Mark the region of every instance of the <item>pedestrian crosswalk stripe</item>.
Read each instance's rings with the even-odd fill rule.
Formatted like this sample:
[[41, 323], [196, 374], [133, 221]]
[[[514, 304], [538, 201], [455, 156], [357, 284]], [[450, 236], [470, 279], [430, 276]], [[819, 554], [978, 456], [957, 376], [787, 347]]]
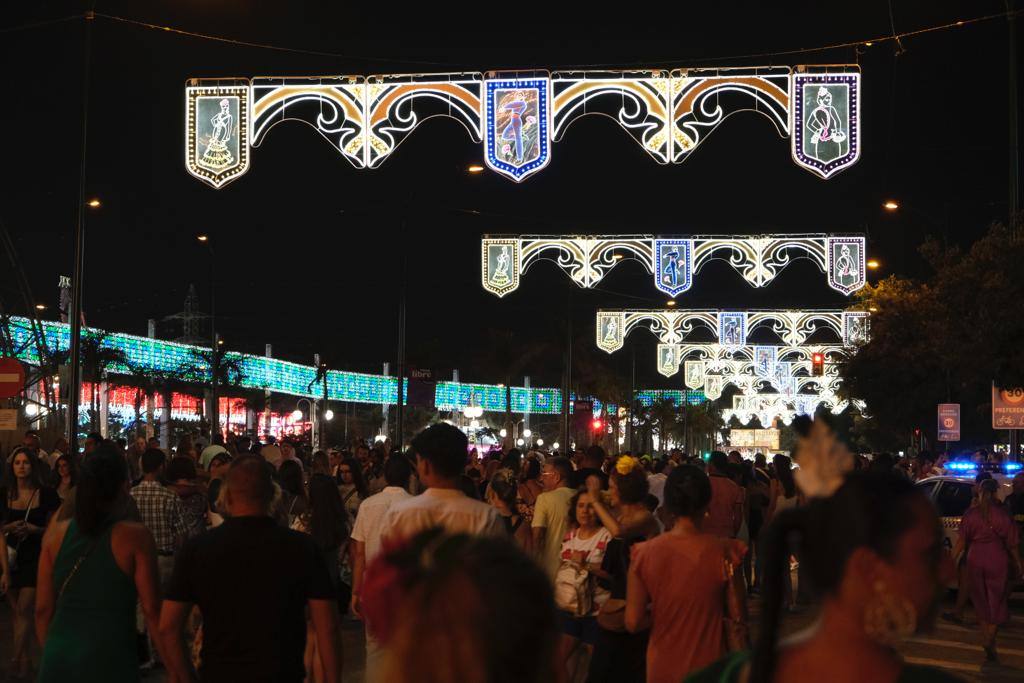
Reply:
[[[980, 644], [935, 639], [923, 637], [908, 638], [908, 642], [913, 643], [930, 645], [940, 647], [963, 649], [976, 651], [982, 653], [982, 648]], [[1004, 654], [1018, 656], [1024, 656], [1024, 650], [1004, 648], [999, 646], [997, 641], [997, 650], [999, 654]]]
[[[980, 639], [980, 633], [979, 629], [941, 622], [936, 625], [938, 629], [960, 633], [975, 633]], [[1012, 640], [1019, 641], [1024, 639], [1024, 633], [1020, 630], [1012, 630], [1002, 629], [998, 632], [997, 639], [997, 643], [1006, 640]]]
[[904, 661], [910, 664], [928, 666], [950, 670], [962, 671], [980, 673], [981, 669], [980, 664], [972, 664], [925, 658], [909, 657], [904, 657]]

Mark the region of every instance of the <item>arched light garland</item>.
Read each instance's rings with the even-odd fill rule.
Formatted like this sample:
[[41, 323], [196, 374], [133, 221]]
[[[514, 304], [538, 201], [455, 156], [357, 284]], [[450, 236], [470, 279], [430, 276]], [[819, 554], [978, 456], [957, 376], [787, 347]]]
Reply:
[[573, 281], [582, 288], [593, 288], [619, 261], [628, 260], [640, 262], [653, 277], [655, 287], [673, 297], [689, 289], [697, 272], [706, 264], [715, 260], [728, 262], [753, 287], [764, 287], [772, 281], [783, 268], [798, 259], [809, 259], [824, 273], [829, 286], [847, 296], [866, 284], [865, 235], [792, 234], [768, 234], [750, 236], [710, 235], [620, 235], [602, 236], [484, 235], [481, 244], [481, 283], [484, 289], [499, 296], [504, 296], [518, 288], [522, 274], [539, 261], [550, 261], [569, 274]]
[[826, 179], [857, 161], [860, 151], [860, 73], [856, 65], [704, 69], [593, 71], [500, 71], [437, 74], [345, 75], [240, 79], [190, 79], [186, 85], [186, 166], [190, 173], [217, 189], [249, 170], [249, 148], [259, 146], [270, 128], [283, 121], [297, 120], [313, 127], [356, 168], [377, 168], [421, 122], [436, 116], [449, 116], [463, 124], [473, 141], [482, 144], [485, 162], [493, 170], [517, 182], [539, 171], [551, 161], [551, 143], [561, 140], [567, 130], [579, 117], [595, 113], [612, 119], [659, 164], [680, 163], [730, 115], [748, 110], [767, 116], [781, 137], [790, 137], [791, 158], [800, 166]]
[[596, 342], [598, 347], [609, 353], [622, 349], [627, 334], [638, 327], [645, 327], [658, 337], [661, 344], [681, 344], [699, 326], [717, 337], [718, 344], [734, 349], [746, 346], [749, 334], [760, 328], [768, 328], [787, 346], [799, 346], [805, 344], [808, 338], [820, 330], [830, 330], [837, 343], [854, 346], [867, 340], [867, 313], [836, 310], [754, 310], [746, 311], [655, 309], [602, 310], [596, 313]]

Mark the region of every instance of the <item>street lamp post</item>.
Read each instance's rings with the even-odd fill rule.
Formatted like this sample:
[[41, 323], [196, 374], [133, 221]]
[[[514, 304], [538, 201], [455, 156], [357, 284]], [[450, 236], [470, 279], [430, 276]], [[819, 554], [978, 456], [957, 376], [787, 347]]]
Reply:
[[212, 241], [208, 235], [202, 234], [197, 236], [198, 241], [207, 247], [210, 259], [210, 276], [209, 280], [210, 296], [211, 371], [211, 441], [214, 434], [219, 433], [219, 401], [217, 388], [220, 354], [216, 330], [215, 267], [215, 254]]

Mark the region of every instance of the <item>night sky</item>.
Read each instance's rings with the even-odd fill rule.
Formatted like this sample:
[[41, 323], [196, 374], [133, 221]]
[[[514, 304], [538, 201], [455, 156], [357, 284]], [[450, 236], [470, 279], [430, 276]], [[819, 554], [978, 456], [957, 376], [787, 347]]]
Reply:
[[[904, 40], [900, 56], [893, 42], [803, 55], [721, 60], [729, 56], [811, 47], [891, 34], [888, 2], [796, 3], [725, 4], [705, 16], [649, 17], [645, 32], [628, 29], [613, 16], [585, 15], [592, 25], [533, 31], [499, 22], [445, 32], [426, 30], [386, 33], [386, 25], [303, 2], [180, 1], [97, 3], [97, 12], [251, 41], [352, 55], [345, 58], [304, 55], [210, 42], [98, 18], [95, 22], [88, 132], [87, 195], [101, 197], [104, 209], [88, 217], [84, 304], [88, 324], [145, 335], [147, 318], [161, 319], [180, 310], [189, 284], [195, 283], [204, 310], [209, 296], [209, 257], [194, 236], [208, 232], [216, 244], [218, 329], [231, 349], [260, 353], [269, 341], [278, 357], [309, 364], [318, 351], [332, 368], [379, 372], [383, 361], [395, 361], [398, 292], [403, 249], [408, 259], [408, 351], [410, 363], [447, 376], [457, 366], [464, 381], [500, 382], [477, 367], [489, 334], [512, 333], [514, 348], [563, 342], [569, 289], [575, 332], [591, 341], [596, 308], [663, 306], [640, 264], [619, 264], [596, 290], [578, 290], [554, 264], [538, 264], [525, 275], [518, 291], [501, 300], [480, 289], [479, 236], [485, 233], [651, 233], [868, 232], [870, 255], [883, 261], [881, 274], [924, 275], [916, 247], [927, 232], [966, 246], [993, 220], [1006, 218], [1008, 176], [1007, 21], [1000, 19]], [[683, 164], [660, 166], [613, 122], [603, 117], [583, 117], [553, 146], [550, 166], [519, 185], [492, 172], [469, 176], [466, 165], [482, 162], [482, 149], [454, 119], [435, 118], [421, 125], [378, 170], [357, 170], [312, 129], [297, 122], [277, 125], [252, 153], [249, 173], [217, 192], [184, 170], [184, 89], [186, 78], [437, 72], [524, 68], [739, 66], [856, 63], [862, 67], [862, 156], [858, 163], [827, 182], [793, 164], [788, 145], [767, 118], [750, 112], [728, 118]], [[79, 164], [83, 20], [0, 35], [0, 48], [8, 83], [0, 113], [5, 142], [0, 215], [10, 230], [37, 299], [55, 316], [58, 276], [72, 272]], [[678, 300], [680, 308], [835, 307], [847, 301], [828, 288], [816, 267], [805, 261], [786, 268], [768, 288], [752, 289], [727, 264], [710, 264]], [[1003, 0], [892, 4], [897, 32], [1004, 11]], [[678, 387], [682, 376], [667, 381], [654, 370], [654, 337], [638, 332], [608, 362], [608, 372], [628, 373], [631, 347], [636, 349], [639, 385]], [[80, 12], [73, 3], [40, 3], [1, 20], [6, 27]], [[562, 359], [552, 354], [528, 369], [535, 386], [559, 386]], [[879, 205], [893, 196], [909, 207], [898, 216], [885, 215]], [[175, 338], [181, 329], [161, 322], [157, 336]]]

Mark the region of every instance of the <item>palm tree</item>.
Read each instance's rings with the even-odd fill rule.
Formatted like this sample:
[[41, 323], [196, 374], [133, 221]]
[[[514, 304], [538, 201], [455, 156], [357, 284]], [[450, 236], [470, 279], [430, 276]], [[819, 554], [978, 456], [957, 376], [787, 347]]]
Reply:
[[503, 377], [505, 388], [505, 418], [504, 423], [508, 434], [507, 439], [514, 441], [511, 401], [511, 387], [514, 378], [518, 378], [527, 368], [543, 357], [550, 357], [558, 352], [545, 342], [531, 339], [527, 341], [514, 339], [512, 330], [495, 330], [491, 329], [487, 341], [478, 347], [481, 355], [475, 364], [486, 377]]
[[668, 446], [668, 438], [674, 433], [679, 422], [680, 407], [676, 405], [674, 401], [666, 399], [656, 399], [647, 410], [652, 423], [657, 425], [660, 439], [660, 445], [663, 450], [667, 450]]

